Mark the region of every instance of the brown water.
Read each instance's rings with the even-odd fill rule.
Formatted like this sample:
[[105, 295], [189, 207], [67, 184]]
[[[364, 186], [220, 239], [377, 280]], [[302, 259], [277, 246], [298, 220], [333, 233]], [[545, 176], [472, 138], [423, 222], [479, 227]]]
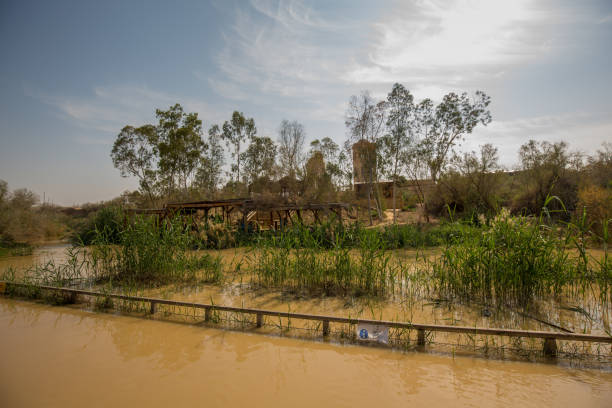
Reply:
[[26, 270], [37, 265], [43, 265], [48, 262], [59, 264], [66, 261], [67, 257], [66, 251], [71, 245], [67, 243], [54, 243], [50, 244], [44, 245], [35, 248], [31, 255], [23, 256], [12, 256], [0, 257], [0, 274], [9, 268], [12, 268], [19, 272], [20, 271]]
[[552, 365], [442, 356], [422, 353], [402, 353], [381, 349], [342, 345], [250, 334], [115, 315], [95, 314], [67, 307], [54, 307], [0, 298], [0, 407], [117, 407], [130, 406], [169, 407], [173, 406], [242, 407], [409, 406], [442, 406], [599, 407], [612, 406], [612, 372], [573, 369]]
[[[348, 298], [330, 297], [310, 298], [287, 296], [279, 291], [253, 290], [250, 285], [251, 278], [244, 265], [253, 260], [253, 255], [248, 248], [202, 251], [221, 258], [224, 265], [226, 281], [223, 285], [170, 285], [150, 290], [140, 291], [139, 295], [200, 303], [213, 303], [219, 305], [259, 308], [269, 310], [386, 320], [405, 321], [424, 323], [537, 330], [558, 330], [548, 325], [510, 309], [495, 310], [491, 316], [483, 315], [483, 306], [475, 305], [437, 303], [425, 298], [405, 296], [398, 298], [379, 301], [366, 298]], [[567, 310], [577, 303], [556, 300], [541, 305], [540, 310], [530, 315], [576, 332], [603, 335], [609, 331], [609, 308], [594, 312], [581, 303], [595, 318], [588, 318], [575, 310]], [[67, 261], [68, 244], [56, 244], [36, 248], [31, 256], [9, 257], [0, 258], [0, 274], [9, 267], [14, 268], [18, 273], [33, 266], [53, 262], [57, 265]], [[438, 256], [439, 250], [435, 248], [424, 250], [400, 250], [390, 251], [393, 257], [404, 262], [419, 262], [425, 257], [429, 258]], [[594, 249], [589, 252], [595, 257], [602, 257], [603, 251]], [[237, 265], [242, 263], [242, 273], [236, 273]]]

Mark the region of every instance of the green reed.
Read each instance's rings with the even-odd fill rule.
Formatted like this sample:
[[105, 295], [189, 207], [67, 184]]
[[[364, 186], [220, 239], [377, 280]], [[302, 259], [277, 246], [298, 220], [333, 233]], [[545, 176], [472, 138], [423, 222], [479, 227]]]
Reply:
[[306, 242], [306, 246], [296, 245], [295, 236], [290, 233], [289, 237], [281, 235], [270, 240], [261, 241], [256, 248], [252, 266], [255, 283], [263, 287], [278, 288], [286, 291], [314, 295], [356, 295], [383, 296], [392, 292], [396, 281], [396, 271], [390, 265], [390, 257], [386, 252], [378, 234], [367, 235], [367, 239], [362, 240], [358, 249], [352, 250], [342, 245], [340, 236], [336, 237], [335, 245], [327, 249], [305, 231], [300, 237], [301, 243]]
[[220, 258], [209, 255], [192, 251], [193, 243], [193, 235], [188, 228], [190, 224], [179, 218], [168, 219], [159, 226], [156, 219], [145, 217], [134, 217], [121, 231], [119, 235], [119, 244], [115, 245], [108, 237], [104, 230], [98, 231], [92, 247], [90, 257], [92, 268], [97, 278], [117, 280], [123, 282], [148, 283], [164, 283], [184, 281], [199, 281], [219, 282], [222, 278], [222, 264]]
[[[580, 233], [580, 225], [570, 224], [563, 228], [558, 228], [543, 217], [537, 218], [501, 216], [491, 223], [491, 227], [480, 234], [445, 247], [441, 257], [428, 265], [435, 292], [440, 296], [450, 299], [458, 299], [492, 305], [510, 305], [526, 307], [536, 300], [549, 298], [553, 296], [585, 297], [587, 293], [599, 302], [607, 303], [612, 282], [609, 257], [606, 250], [603, 259], [599, 260], [589, 255], [586, 249], [586, 239]], [[568, 250], [572, 248], [577, 249], [577, 256]]]
[[345, 224], [332, 219], [319, 224], [309, 225], [298, 223], [279, 231], [264, 231], [252, 234], [248, 240], [244, 236], [236, 241], [256, 246], [263, 243], [275, 246], [289, 246], [293, 248], [321, 248], [332, 249], [340, 247], [345, 248], [361, 248], [364, 242], [376, 242], [379, 249], [395, 249], [433, 247], [455, 242], [466, 236], [473, 236], [479, 233], [480, 228], [474, 225], [457, 222], [446, 222], [440, 225], [433, 226], [419, 225], [392, 225], [379, 228], [366, 228], [360, 223]]

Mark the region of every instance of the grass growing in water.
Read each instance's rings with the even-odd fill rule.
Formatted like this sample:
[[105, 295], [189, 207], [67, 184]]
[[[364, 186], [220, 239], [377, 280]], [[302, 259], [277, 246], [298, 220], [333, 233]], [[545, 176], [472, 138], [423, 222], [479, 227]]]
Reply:
[[[609, 287], [612, 283], [611, 264], [606, 252], [602, 261], [590, 259], [571, 228], [567, 228], [565, 235], [543, 222], [543, 218], [533, 219], [525, 217], [511, 217], [507, 215], [500, 215], [493, 221], [490, 229], [470, 238], [445, 248], [440, 258], [430, 265], [431, 278], [438, 294], [449, 299], [458, 298], [462, 300], [500, 306], [505, 305], [528, 306], [534, 299], [560, 295], [584, 295], [586, 288], [593, 289], [592, 295], [604, 303], [608, 302]], [[571, 256], [568, 247], [575, 244], [579, 245], [582, 250], [581, 256]]]
[[251, 242], [245, 242], [244, 237], [235, 241], [251, 244], [257, 247], [262, 244], [280, 247], [325, 249], [348, 248], [354, 248], [358, 249], [367, 246], [376, 245], [376, 249], [394, 249], [432, 247], [457, 242], [463, 238], [479, 234], [480, 229], [474, 226], [457, 222], [446, 223], [436, 226], [408, 225], [392, 225], [381, 228], [364, 228], [360, 223], [347, 225], [331, 220], [320, 224], [310, 225], [297, 224], [280, 231], [264, 231], [251, 236]]
[[90, 258], [97, 278], [117, 280], [121, 282], [148, 283], [164, 283], [184, 281], [196, 281], [201, 280], [213, 282], [219, 282], [222, 278], [222, 266], [220, 258], [192, 251], [193, 239], [187, 228], [180, 218], [168, 220], [162, 225], [158, 226], [155, 219], [144, 217], [135, 217], [122, 230], [119, 235], [119, 244], [115, 245], [109, 238], [104, 230], [98, 232], [92, 248]]
[[378, 235], [372, 234], [365, 236], [356, 252], [344, 246], [339, 242], [330, 249], [318, 246], [316, 239], [304, 246], [296, 245], [292, 240], [282, 236], [277, 240], [264, 241], [256, 248], [253, 272], [256, 283], [264, 287], [277, 288], [292, 292], [314, 295], [358, 295], [383, 296], [392, 292], [396, 271], [390, 266], [390, 256], [386, 253]]

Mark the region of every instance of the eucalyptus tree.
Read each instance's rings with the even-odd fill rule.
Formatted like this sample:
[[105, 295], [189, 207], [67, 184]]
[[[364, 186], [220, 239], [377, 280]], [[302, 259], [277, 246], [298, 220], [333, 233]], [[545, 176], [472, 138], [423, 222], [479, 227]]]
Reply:
[[[370, 95], [368, 91], [364, 91], [358, 96], [351, 96], [345, 118], [345, 124], [348, 130], [350, 140], [354, 143], [364, 141], [368, 142], [375, 146], [384, 132], [385, 124], [386, 103], [383, 101], [375, 101]], [[359, 160], [363, 166], [367, 177], [368, 193], [368, 211], [370, 224], [372, 224], [372, 217], [370, 211], [373, 185], [377, 178], [376, 170], [377, 162], [377, 148], [358, 148]], [[377, 198], [376, 205], [379, 218], [382, 218], [382, 212], [380, 203]]]
[[281, 168], [284, 174], [294, 178], [301, 166], [304, 158], [303, 156], [303, 152], [305, 137], [305, 131], [303, 125], [295, 121], [282, 120], [278, 130], [279, 136], [278, 140], [279, 144], [278, 150]]
[[159, 156], [159, 170], [166, 185], [168, 193], [173, 193], [179, 185], [185, 191], [186, 191], [200, 163], [202, 153], [206, 146], [202, 137], [202, 122], [198, 117], [198, 113], [185, 113], [180, 104], [176, 104], [165, 111], [157, 109], [156, 114], [158, 120], [157, 131], [157, 148]]
[[244, 173], [243, 177], [246, 184], [252, 183], [259, 178], [264, 178], [271, 180], [274, 176], [276, 164], [277, 146], [271, 138], [267, 137], [262, 137], [252, 136], [247, 150], [242, 154], [242, 158], [244, 165]]
[[444, 168], [454, 147], [467, 135], [471, 133], [478, 124], [486, 125], [491, 122], [491, 115], [488, 107], [491, 98], [481, 91], [476, 91], [474, 97], [470, 98], [467, 93], [457, 94], [452, 92], [444, 96], [441, 102], [435, 107], [430, 99], [423, 100], [416, 107], [417, 119], [413, 130], [417, 136], [419, 144], [419, 154], [425, 158], [432, 181], [436, 182]]
[[128, 177], [132, 176], [138, 179], [141, 191], [147, 195], [152, 206], [154, 203], [154, 191], [156, 184], [158, 174], [157, 169], [157, 136], [155, 127], [152, 125], [145, 125], [140, 127], [126, 126], [119, 133], [113, 145], [111, 156], [114, 166], [119, 170], [122, 177]]
[[218, 125], [213, 125], [208, 132], [208, 138], [206, 142], [206, 146], [200, 159], [200, 164], [197, 171], [196, 180], [196, 185], [210, 195], [215, 192], [218, 186], [221, 182], [222, 170], [224, 163], [224, 158], [223, 149], [221, 145], [222, 135], [221, 131]]
[[241, 150], [242, 144], [256, 135], [257, 131], [254, 120], [251, 118], [246, 118], [242, 112], [234, 111], [231, 120], [224, 123], [222, 136], [228, 147], [233, 149], [231, 155], [235, 162], [231, 167], [232, 181], [240, 181], [241, 159]]
[[382, 139], [380, 145], [382, 153], [381, 157], [384, 164], [383, 168], [391, 179], [393, 184], [392, 196], [393, 202], [393, 223], [396, 223], [397, 218], [396, 213], [396, 185], [402, 166], [402, 159], [408, 152], [414, 139], [413, 134], [413, 127], [416, 116], [415, 113], [414, 96], [402, 85], [396, 82], [387, 97], [387, 101], [386, 105], [388, 110], [386, 124], [388, 132]]

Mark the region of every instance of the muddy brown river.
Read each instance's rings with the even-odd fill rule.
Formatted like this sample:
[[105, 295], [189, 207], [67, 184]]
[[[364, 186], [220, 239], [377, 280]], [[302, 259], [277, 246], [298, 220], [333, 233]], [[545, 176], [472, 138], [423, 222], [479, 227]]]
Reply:
[[54, 307], [0, 297], [0, 407], [172, 407], [283, 407], [406, 406], [449, 407], [461, 406], [494, 407], [510, 406], [523, 407], [612, 407], [612, 373], [608, 371], [570, 368], [557, 365], [442, 356], [416, 352], [404, 353], [381, 349], [252, 334], [110, 314], [101, 314], [84, 311], [77, 307]]

